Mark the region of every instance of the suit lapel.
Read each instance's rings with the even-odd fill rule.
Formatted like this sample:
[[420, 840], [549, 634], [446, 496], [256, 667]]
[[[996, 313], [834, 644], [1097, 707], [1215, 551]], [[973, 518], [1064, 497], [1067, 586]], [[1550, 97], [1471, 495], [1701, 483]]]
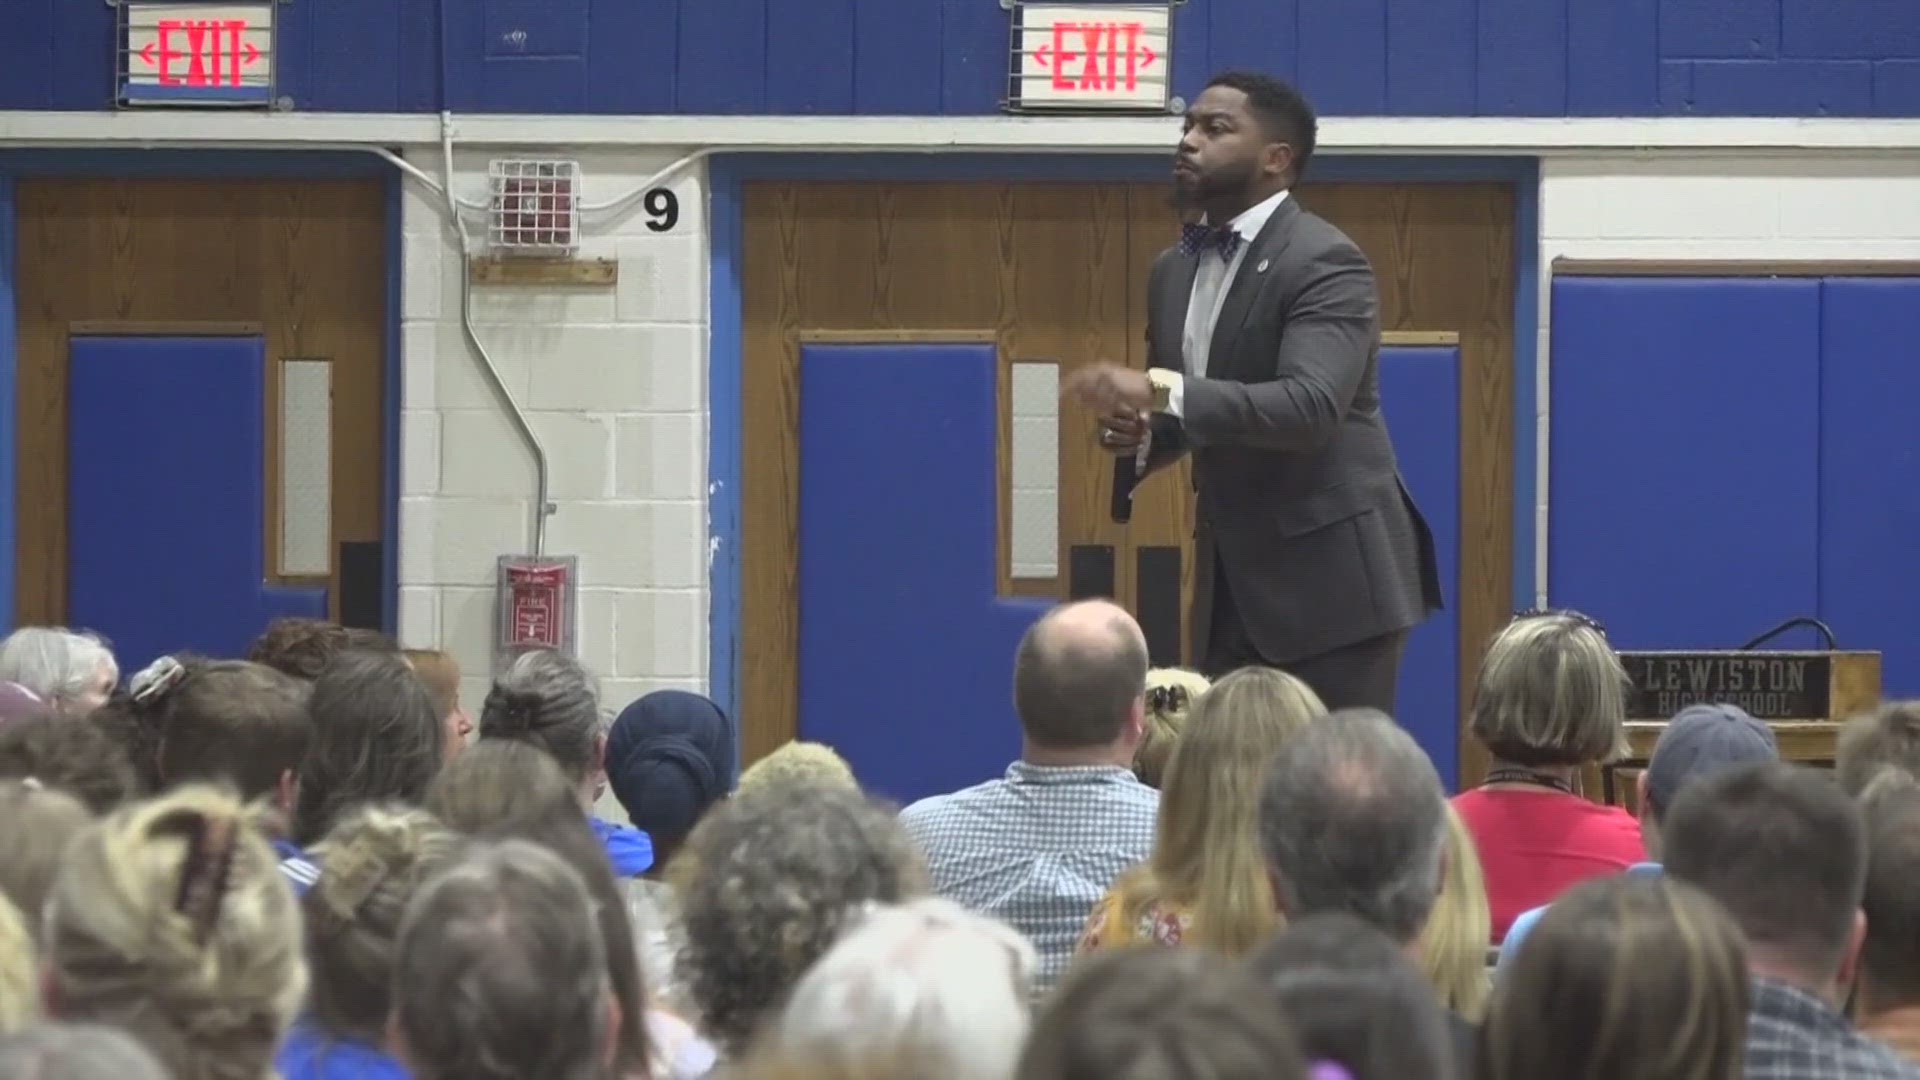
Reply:
[[1209, 344], [1209, 374], [1217, 376], [1223, 370], [1229, 356], [1228, 346], [1252, 311], [1253, 303], [1266, 282], [1267, 275], [1291, 239], [1293, 222], [1299, 211], [1295, 197], [1290, 194], [1275, 210], [1263, 228], [1250, 244], [1229, 287]]
[[1189, 366], [1184, 347], [1187, 313], [1198, 266], [1199, 255], [1187, 255], [1180, 257], [1167, 275], [1161, 295], [1151, 301], [1158, 306], [1155, 314], [1161, 340], [1157, 343], [1162, 357], [1171, 358], [1180, 371], [1187, 374]]

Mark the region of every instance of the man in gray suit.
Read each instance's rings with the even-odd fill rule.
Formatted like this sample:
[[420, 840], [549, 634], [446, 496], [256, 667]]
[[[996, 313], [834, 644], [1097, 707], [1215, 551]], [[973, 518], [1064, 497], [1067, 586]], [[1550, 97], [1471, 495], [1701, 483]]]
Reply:
[[1400, 657], [1410, 629], [1442, 604], [1431, 532], [1402, 483], [1380, 406], [1377, 364], [1380, 331], [1377, 290], [1369, 263], [1350, 239], [1289, 196], [1313, 153], [1317, 124], [1312, 108], [1290, 85], [1264, 75], [1229, 73], [1215, 77], [1189, 108], [1173, 168], [1174, 204], [1203, 215], [1152, 267], [1148, 287], [1148, 373], [1104, 362], [1077, 369], [1066, 390], [1101, 414], [1103, 444], [1135, 461], [1134, 480], [1191, 452], [1197, 511], [1191, 657], [1210, 675], [1257, 663], [1282, 668], [1310, 683], [1330, 708], [1373, 707], [1392, 714]]

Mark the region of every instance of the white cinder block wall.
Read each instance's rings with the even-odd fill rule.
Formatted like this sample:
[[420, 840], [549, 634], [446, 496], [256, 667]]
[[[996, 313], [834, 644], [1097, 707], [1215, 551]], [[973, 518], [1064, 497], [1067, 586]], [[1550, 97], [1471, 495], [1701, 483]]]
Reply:
[[[619, 260], [617, 288], [475, 288], [474, 310], [479, 336], [547, 447], [554, 514], [547, 524], [546, 554], [579, 556], [578, 642], [583, 661], [601, 678], [606, 703], [615, 708], [663, 685], [704, 689], [708, 664], [706, 456], [707, 240], [704, 170], [699, 164], [662, 181], [679, 199], [679, 220], [669, 233], [653, 232], [638, 201], [621, 215], [587, 214], [580, 255]], [[477, 712], [486, 692], [495, 631], [495, 560], [500, 554], [532, 552], [535, 463], [462, 334], [460, 247], [438, 195], [410, 182], [404, 205], [402, 478], [399, 631], [406, 644], [437, 643], [457, 656], [464, 673], [463, 702]], [[652, 152], [545, 152], [458, 153], [454, 189], [463, 199], [483, 201], [490, 158], [571, 156], [582, 163], [584, 204], [601, 203], [630, 191], [681, 155]], [[437, 153], [410, 155], [429, 175], [443, 172]], [[484, 237], [484, 216], [468, 213], [469, 232]]]
[[[1538, 490], [1547, 493], [1547, 423], [1551, 389], [1550, 302], [1551, 265], [1555, 258], [1634, 260], [1920, 260], [1920, 155], [1912, 152], [1771, 152], [1741, 156], [1668, 153], [1545, 158], [1541, 168], [1538, 426]], [[1545, 538], [1545, 503], [1537, 507], [1536, 536]], [[1546, 560], [1541, 551], [1537, 589], [1544, 591]]]

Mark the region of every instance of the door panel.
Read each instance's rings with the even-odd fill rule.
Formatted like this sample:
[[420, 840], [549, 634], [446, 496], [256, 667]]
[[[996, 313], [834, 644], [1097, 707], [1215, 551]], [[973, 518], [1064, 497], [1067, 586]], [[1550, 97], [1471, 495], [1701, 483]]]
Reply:
[[255, 334], [230, 336], [75, 336], [70, 342], [68, 620], [108, 636], [123, 667], [132, 671], [165, 653], [187, 650], [215, 656], [239, 656], [268, 620], [279, 615], [325, 616], [328, 600], [326, 587], [284, 588], [265, 585], [266, 553], [258, 543], [264, 506], [262, 478], [264, 340]]
[[[796, 712], [799, 660], [800, 342], [819, 333], [985, 332], [999, 344], [998, 596], [1067, 596], [1072, 563], [1111, 568], [1113, 596], [1145, 618], [1166, 618], [1165, 574], [1179, 575], [1181, 615], [1193, 581], [1191, 496], [1185, 466], [1154, 476], [1137, 491], [1128, 527], [1108, 520], [1110, 457], [1094, 443], [1092, 417], [1063, 403], [1058, 419], [1058, 576], [1052, 580], [1012, 577], [1008, 569], [1009, 365], [1022, 360], [1056, 361], [1063, 377], [1076, 365], [1107, 358], [1144, 366], [1145, 279], [1152, 260], [1178, 233], [1161, 184], [749, 183], [744, 191], [741, 702], [744, 756], [750, 761], [810, 727]], [[1502, 184], [1309, 184], [1298, 193], [1303, 203], [1347, 231], [1369, 256], [1379, 276], [1384, 330], [1457, 333], [1457, 460], [1437, 466], [1457, 473], [1458, 591], [1446, 613], [1458, 678], [1449, 681], [1437, 724], [1458, 723], [1482, 644], [1508, 615], [1511, 572], [1511, 378], [1513, 287], [1512, 191]], [[1472, 781], [1482, 768], [1476, 748], [1459, 736], [1461, 780]], [[884, 677], [887, 653], [872, 653], [876, 677]], [[1410, 429], [1434, 430], [1425, 415], [1409, 418]], [[1010, 666], [984, 676], [1008, 685]], [[1388, 401], [1389, 416], [1416, 406]]]
[[[16, 186], [19, 348], [18, 418], [17, 621], [36, 623], [72, 622], [69, 552], [94, 549], [97, 538], [70, 534], [92, 519], [70, 513], [70, 429], [70, 337], [191, 333], [207, 324], [255, 324], [263, 349], [257, 389], [259, 511], [249, 534], [224, 536], [220, 542], [235, 566], [259, 561], [261, 587], [325, 590], [330, 615], [338, 616], [338, 552], [343, 542], [380, 543], [384, 478], [382, 426], [386, 333], [386, 196], [380, 180], [52, 179], [22, 181]], [[300, 498], [300, 477], [322, 484], [330, 495], [325, 519], [283, 513], [282, 422], [301, 423], [312, 411], [282, 409], [282, 387], [311, 385], [316, 360], [326, 362], [324, 439], [307, 432], [306, 447], [325, 444], [325, 476], [314, 467], [295, 472], [291, 497]], [[178, 401], [161, 419], [177, 431], [210, 422], [209, 402], [189, 398]], [[287, 523], [323, 529], [329, 569], [316, 575], [315, 543], [285, 545], [280, 531]], [[130, 456], [139, 449], [128, 437], [105, 431], [102, 454]], [[280, 565], [291, 552], [299, 565]]]

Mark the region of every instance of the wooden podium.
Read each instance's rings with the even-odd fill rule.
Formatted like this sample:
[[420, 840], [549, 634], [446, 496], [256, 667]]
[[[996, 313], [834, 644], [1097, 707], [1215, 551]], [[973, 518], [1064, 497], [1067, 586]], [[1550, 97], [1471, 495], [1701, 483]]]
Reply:
[[1844, 720], [1878, 705], [1881, 687], [1881, 654], [1876, 651], [1623, 651], [1618, 654], [1630, 679], [1626, 710], [1629, 757], [1598, 769], [1603, 802], [1626, 807], [1636, 813], [1637, 774], [1646, 767], [1658, 738], [1672, 716], [1692, 704], [1722, 702], [1737, 705], [1772, 727], [1783, 759], [1823, 767], [1832, 767], [1837, 733]]

